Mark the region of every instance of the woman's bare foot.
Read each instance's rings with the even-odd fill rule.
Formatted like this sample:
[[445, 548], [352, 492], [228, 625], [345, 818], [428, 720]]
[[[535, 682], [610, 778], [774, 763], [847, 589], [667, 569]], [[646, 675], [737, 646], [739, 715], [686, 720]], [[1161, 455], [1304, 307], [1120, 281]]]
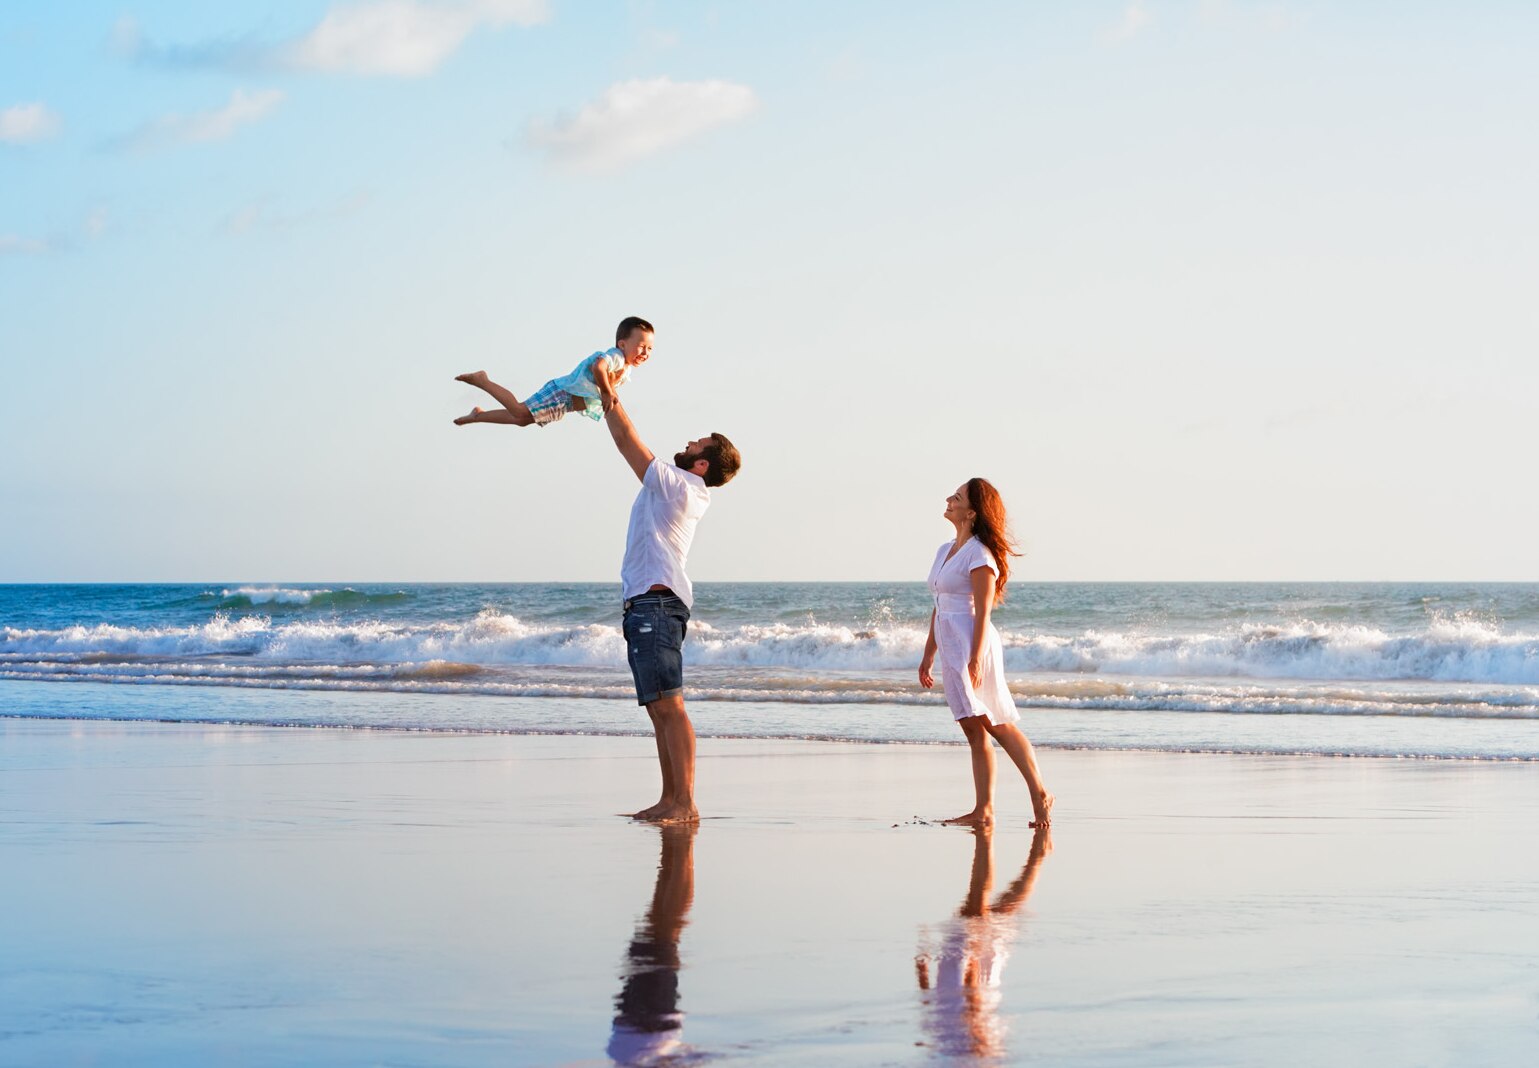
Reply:
[[1034, 805], [1034, 811], [1035, 819], [1028, 825], [1033, 828], [1048, 828], [1051, 824], [1051, 810], [1056, 800], [1054, 795], [1044, 792], [1039, 804]]
[[483, 409], [479, 407], [474, 407], [469, 414], [456, 418], [452, 421], [457, 425], [465, 425], [480, 421], [480, 417], [483, 413]]
[[455, 380], [461, 381], [476, 387], [483, 387], [489, 380], [484, 370], [480, 370], [475, 372], [468, 372], [455, 376]]
[[942, 821], [946, 825], [968, 826], [978, 828], [990, 828], [993, 823], [993, 816], [991, 808], [984, 810], [975, 810], [963, 815]]

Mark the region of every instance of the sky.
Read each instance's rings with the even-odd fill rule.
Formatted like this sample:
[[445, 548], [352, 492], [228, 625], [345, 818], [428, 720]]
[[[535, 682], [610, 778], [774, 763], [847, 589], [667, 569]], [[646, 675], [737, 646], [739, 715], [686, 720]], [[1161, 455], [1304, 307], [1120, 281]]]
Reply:
[[1539, 302], [1539, 8], [1531, 4], [1205, 0], [1027, 3], [390, 0], [192, 3], [9, 0], [0, 16], [0, 581], [615, 581], [635, 482], [602, 426], [574, 416], [546, 429], [451, 425], [481, 397], [452, 376], [481, 367], [522, 397], [610, 342], [619, 318], [640, 314], [657, 325], [655, 354], [621, 393], [644, 440], [660, 455], [717, 430], [742, 449], [742, 474], [715, 494], [689, 560], [694, 580], [921, 580], [948, 527], [944, 497], [973, 475], [999, 486], [1024, 553], [1016, 575], [1035, 580], [1539, 580]]

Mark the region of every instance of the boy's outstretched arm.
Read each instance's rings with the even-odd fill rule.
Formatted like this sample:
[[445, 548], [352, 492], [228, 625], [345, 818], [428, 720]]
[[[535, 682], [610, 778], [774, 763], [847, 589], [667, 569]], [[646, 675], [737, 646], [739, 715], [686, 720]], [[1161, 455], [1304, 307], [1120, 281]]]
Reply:
[[654, 459], [654, 455], [640, 440], [634, 427], [617, 399], [605, 412], [605, 420], [616, 446], [639, 480], [644, 480], [646, 471]]
[[600, 395], [603, 410], [607, 412], [614, 406], [617, 400], [612, 380], [612, 376], [604, 355], [600, 354], [594, 356], [590, 364], [590, 372]]

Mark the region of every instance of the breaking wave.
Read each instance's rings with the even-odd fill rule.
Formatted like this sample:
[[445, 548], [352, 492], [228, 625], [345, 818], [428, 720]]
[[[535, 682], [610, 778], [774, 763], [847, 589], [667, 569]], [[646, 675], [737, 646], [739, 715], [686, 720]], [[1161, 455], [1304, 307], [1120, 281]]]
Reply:
[[411, 599], [412, 594], [402, 591], [379, 593], [370, 593], [347, 588], [335, 590], [325, 588], [309, 589], [268, 586], [244, 586], [232, 589], [223, 589], [216, 594], [209, 592], [204, 595], [204, 599], [213, 599], [218, 608], [232, 610], [273, 607], [278, 608], [352, 608], [361, 606], [397, 603]]
[[[1002, 634], [1009, 673], [1187, 678], [1419, 681], [1516, 686], [1539, 686], [1539, 634], [1507, 633], [1491, 622], [1459, 618], [1433, 621], [1414, 633], [1396, 634], [1371, 626], [1336, 623], [1244, 624], [1216, 632], [1183, 634], [1091, 630], [1064, 636], [1008, 630]], [[624, 669], [626, 645], [615, 625], [529, 622], [488, 608], [469, 620], [416, 623], [277, 617], [221, 611], [205, 623], [180, 627], [134, 627], [100, 623], [51, 629], [0, 628], [0, 662], [64, 657], [72, 660], [211, 657], [238, 658], [261, 662], [410, 665], [443, 663], [475, 668], [540, 665]], [[880, 672], [912, 669], [921, 654], [926, 633], [919, 627], [889, 622], [866, 629], [812, 622], [718, 627], [696, 620], [689, 625], [688, 662], [701, 667], [792, 668], [808, 672]], [[232, 596], [310, 597], [338, 597], [350, 591], [264, 590], [227, 591]]]

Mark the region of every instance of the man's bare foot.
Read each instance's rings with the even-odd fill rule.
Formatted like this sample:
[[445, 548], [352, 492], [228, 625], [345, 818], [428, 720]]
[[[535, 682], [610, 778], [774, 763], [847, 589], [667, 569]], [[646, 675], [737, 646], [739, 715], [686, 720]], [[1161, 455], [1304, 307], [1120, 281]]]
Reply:
[[990, 828], [993, 823], [992, 809], [980, 811], [976, 810], [963, 815], [942, 821], [946, 825], [968, 826], [978, 828]]
[[456, 418], [452, 421], [457, 425], [466, 425], [478, 421], [483, 411], [481, 407], [474, 407], [469, 414]]
[[650, 820], [658, 813], [668, 807], [668, 802], [661, 800], [652, 805], [636, 812], [622, 815], [626, 815], [630, 818], [637, 820]]
[[455, 380], [461, 381], [476, 387], [483, 387], [489, 380], [484, 370], [465, 373], [455, 376]]
[[650, 822], [661, 824], [684, 824], [695, 823], [699, 821], [698, 810], [692, 805], [687, 805], [676, 803], [671, 803], [643, 818]]
[[1039, 805], [1034, 805], [1034, 812], [1035, 818], [1028, 826], [1034, 828], [1048, 828], [1051, 824], [1051, 810], [1055, 802], [1055, 796], [1049, 793], [1044, 793]]

